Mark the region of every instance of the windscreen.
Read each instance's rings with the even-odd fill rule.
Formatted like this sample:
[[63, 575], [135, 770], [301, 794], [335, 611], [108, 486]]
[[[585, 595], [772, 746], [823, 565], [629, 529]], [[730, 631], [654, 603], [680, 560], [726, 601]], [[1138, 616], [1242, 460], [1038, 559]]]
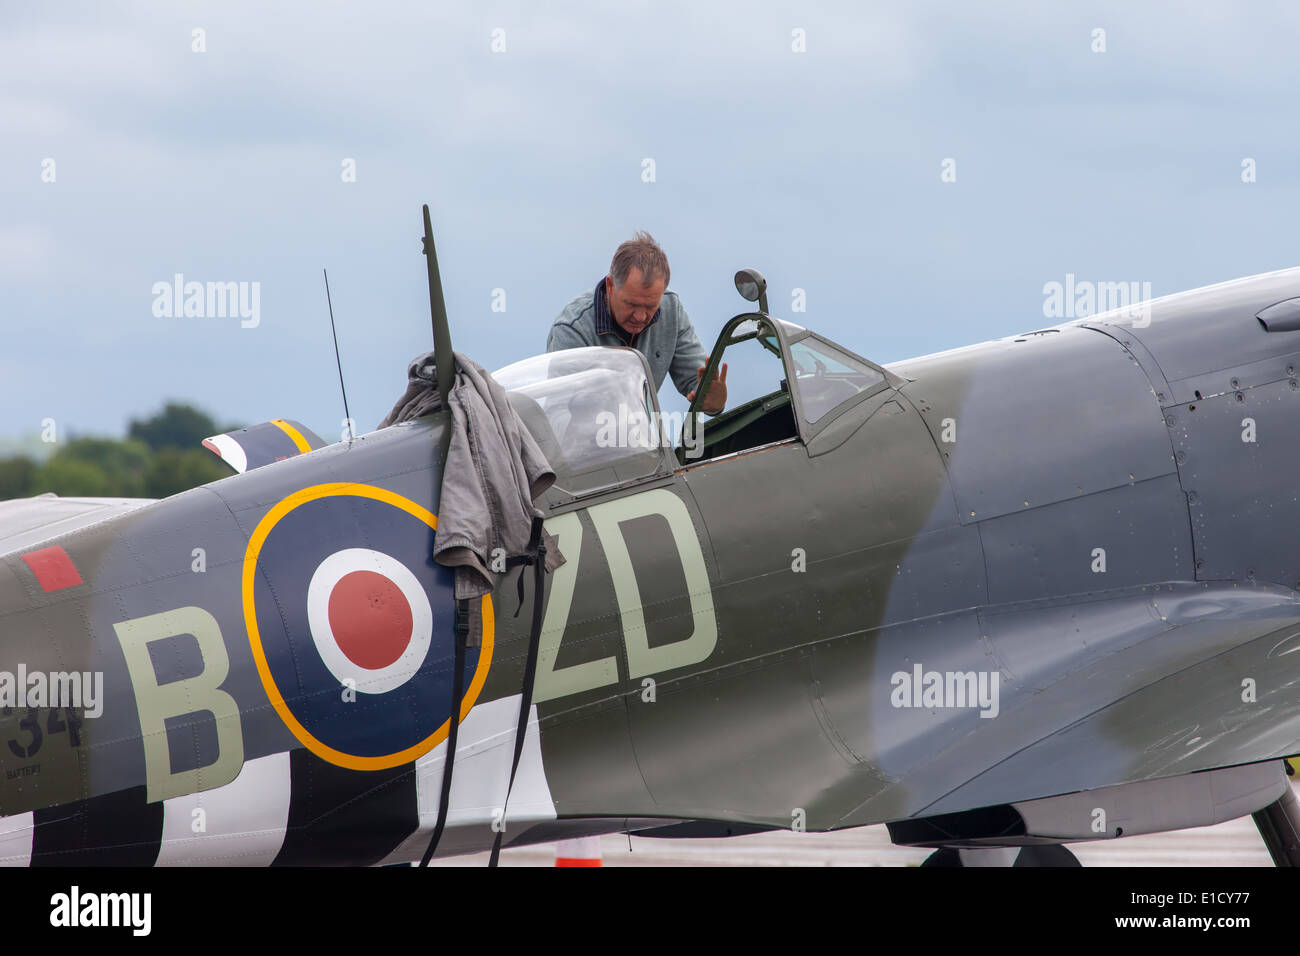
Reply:
[[795, 368], [795, 377], [804, 419], [812, 424], [839, 405], [865, 391], [877, 388], [884, 382], [884, 375], [850, 355], [812, 336], [808, 336], [791, 345], [790, 351]]
[[518, 362], [493, 373], [557, 474], [557, 488], [570, 494], [586, 494], [655, 473], [661, 461], [660, 447], [664, 440], [650, 401], [642, 358], [630, 349], [592, 347], [548, 353]]

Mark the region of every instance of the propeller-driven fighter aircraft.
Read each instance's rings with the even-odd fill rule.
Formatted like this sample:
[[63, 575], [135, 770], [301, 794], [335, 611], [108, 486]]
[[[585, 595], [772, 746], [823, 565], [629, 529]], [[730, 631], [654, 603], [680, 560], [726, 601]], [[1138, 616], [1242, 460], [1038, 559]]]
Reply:
[[[1133, 308], [883, 367], [768, 311], [762, 276], [744, 269], [736, 285], [757, 309], [724, 322], [695, 404], [722, 363], [751, 360], [770, 377], [760, 395], [667, 439], [645, 359], [632, 349], [592, 348], [536, 356], [493, 373], [558, 477], [537, 503], [566, 562], [544, 577], [521, 565], [459, 619], [449, 569], [433, 562], [448, 414], [442, 411], [331, 445], [287, 419], [212, 438], [209, 443], [238, 473], [161, 501], [35, 498], [0, 503], [0, 861], [10, 864], [381, 864], [420, 861], [438, 828], [453, 715], [456, 745], [437, 857], [614, 832], [663, 837], [720, 836], [770, 829], [826, 831], [886, 822], [895, 843], [936, 848], [932, 862], [1071, 863], [1065, 844], [1199, 826], [1251, 814], [1278, 865], [1300, 862], [1300, 817], [1283, 758], [1300, 752], [1300, 498], [1294, 468], [1300, 436], [1300, 268], [1157, 299]], [[540, 630], [529, 631], [537, 579], [545, 583]]]

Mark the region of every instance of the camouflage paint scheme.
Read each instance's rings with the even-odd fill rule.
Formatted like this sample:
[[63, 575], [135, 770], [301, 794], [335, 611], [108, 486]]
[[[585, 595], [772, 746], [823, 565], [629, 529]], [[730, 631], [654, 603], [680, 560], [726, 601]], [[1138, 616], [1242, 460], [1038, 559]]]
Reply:
[[[507, 818], [507, 845], [692, 822], [821, 830], [949, 815], [978, 829], [979, 812], [1029, 800], [1278, 759], [1300, 751], [1300, 660], [1289, 640], [1300, 632], [1300, 500], [1291, 466], [1300, 443], [1300, 331], [1266, 331], [1257, 313], [1300, 294], [1300, 270], [1287, 270], [1152, 301], [1148, 322], [1108, 315], [895, 364], [880, 388], [843, 403], [812, 426], [796, 413], [798, 435], [683, 466], [665, 449], [653, 474], [576, 500], [553, 488], [540, 503], [569, 563], [547, 579], [547, 613], [530, 740]], [[440, 415], [273, 462], [156, 503], [104, 502], [62, 512], [59, 498], [0, 505], [0, 668], [104, 673], [103, 716], [14, 707], [0, 722], [0, 860], [21, 863], [375, 863], [419, 859], [435, 817], [451, 689], [397, 715], [340, 699], [340, 718], [373, 754], [418, 737], [421, 743], [363, 768], [307, 747], [283, 714], [333, 702], [302, 683], [275, 699], [256, 660], [259, 639], [281, 676], [301, 667], [302, 570], [258, 558], [252, 544], [296, 495], [313, 488], [357, 519], [298, 523], [303, 554], [378, 545], [372, 516], [391, 506], [404, 535], [432, 533], [418, 511], [438, 512]], [[486, 849], [503, 805], [528, 636], [531, 578], [518, 617], [517, 570], [477, 612], [449, 824], [439, 855]], [[993, 720], [970, 708], [901, 708], [891, 705], [891, 674], [925, 670], [999, 673], [1002, 700]], [[46, 591], [23, 556], [57, 545], [83, 582]], [[451, 634], [436, 627], [425, 667], [449, 675]], [[436, 601], [447, 593], [425, 551], [408, 560]], [[785, 359], [802, 329], [778, 323]], [[202, 808], [214, 815], [206, 832], [190, 825]], [[1257, 682], [1257, 700], [1243, 703], [1242, 679]], [[1257, 441], [1242, 442], [1244, 418], [1256, 421]], [[254, 849], [235, 837], [269, 833]]]

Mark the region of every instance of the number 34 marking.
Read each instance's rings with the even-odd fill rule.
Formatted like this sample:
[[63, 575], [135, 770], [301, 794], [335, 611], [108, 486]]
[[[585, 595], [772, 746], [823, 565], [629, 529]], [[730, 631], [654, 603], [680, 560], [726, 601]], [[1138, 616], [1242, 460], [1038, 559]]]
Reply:
[[[681, 499], [666, 489], [656, 489], [638, 495], [592, 506], [588, 512], [609, 565], [619, 611], [631, 679], [696, 664], [708, 658], [718, 642], [716, 618], [704, 557], [690, 514]], [[542, 702], [618, 683], [618, 662], [614, 656], [561, 668], [554, 667], [568, 622], [579, 566], [583, 529], [577, 511], [546, 520], [545, 529], [556, 537], [567, 562], [552, 574], [551, 589], [543, 620], [534, 701]], [[650, 648], [639, 587], [620, 524], [652, 514], [667, 520], [688, 588], [693, 625], [692, 635], [680, 641]]]

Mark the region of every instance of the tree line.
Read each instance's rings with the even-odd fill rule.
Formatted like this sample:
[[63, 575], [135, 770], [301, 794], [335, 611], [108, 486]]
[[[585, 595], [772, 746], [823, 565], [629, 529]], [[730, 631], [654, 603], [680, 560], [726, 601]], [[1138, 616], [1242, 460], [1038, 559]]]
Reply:
[[56, 442], [54, 452], [43, 462], [25, 454], [0, 458], [0, 501], [52, 492], [61, 496], [162, 498], [234, 474], [230, 467], [200, 445], [203, 439], [241, 426], [219, 426], [209, 414], [184, 403], [168, 402], [160, 412], [148, 418], [131, 420], [126, 438], [74, 437]]

